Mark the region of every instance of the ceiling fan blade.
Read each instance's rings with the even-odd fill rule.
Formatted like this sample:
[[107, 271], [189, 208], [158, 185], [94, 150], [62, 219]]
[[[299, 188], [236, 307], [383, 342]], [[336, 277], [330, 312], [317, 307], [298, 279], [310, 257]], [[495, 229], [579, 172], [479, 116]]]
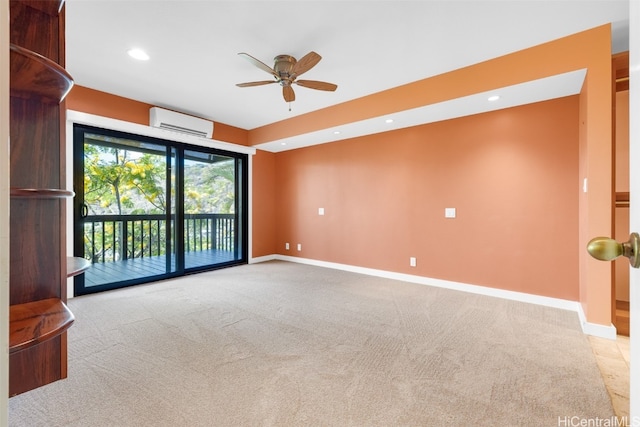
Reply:
[[246, 53], [238, 53], [239, 56], [241, 56], [247, 60], [255, 66], [261, 69], [277, 78], [278, 78], [278, 76], [273, 69], [264, 63], [250, 55]]
[[249, 87], [263, 85], [274, 83], [277, 83], [277, 81], [273, 80], [269, 81], [259, 81], [251, 82], [236, 84], [236, 86], [241, 87]]
[[295, 94], [292, 87], [288, 85], [284, 85], [286, 86], [283, 86], [283, 95], [284, 99], [286, 102], [290, 102], [295, 101]]
[[317, 64], [322, 58], [320, 55], [312, 51], [307, 54], [300, 59], [293, 67], [291, 74], [293, 76], [298, 76], [304, 73], [309, 70]]
[[321, 81], [307, 80], [298, 80], [293, 82], [301, 86], [313, 89], [327, 91], [334, 91], [338, 88], [336, 84]]

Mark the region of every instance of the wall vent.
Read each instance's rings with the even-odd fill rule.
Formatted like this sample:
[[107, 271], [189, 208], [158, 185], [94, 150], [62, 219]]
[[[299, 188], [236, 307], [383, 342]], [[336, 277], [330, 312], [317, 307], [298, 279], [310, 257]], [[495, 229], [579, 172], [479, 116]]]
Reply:
[[152, 107], [150, 110], [150, 126], [154, 127], [188, 134], [205, 138], [211, 138], [213, 134], [214, 123], [211, 121], [181, 113], [176, 112], [158, 107]]

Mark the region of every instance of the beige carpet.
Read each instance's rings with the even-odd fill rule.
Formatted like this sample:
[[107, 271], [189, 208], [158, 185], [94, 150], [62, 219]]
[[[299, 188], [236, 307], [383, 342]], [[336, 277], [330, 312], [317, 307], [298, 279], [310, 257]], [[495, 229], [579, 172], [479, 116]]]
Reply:
[[10, 399], [10, 426], [476, 426], [559, 426], [559, 419], [610, 419], [614, 413], [586, 336], [582, 334], [576, 314], [572, 312], [317, 267], [275, 261], [215, 271], [147, 285], [72, 299], [69, 304], [77, 318], [69, 333], [69, 378]]

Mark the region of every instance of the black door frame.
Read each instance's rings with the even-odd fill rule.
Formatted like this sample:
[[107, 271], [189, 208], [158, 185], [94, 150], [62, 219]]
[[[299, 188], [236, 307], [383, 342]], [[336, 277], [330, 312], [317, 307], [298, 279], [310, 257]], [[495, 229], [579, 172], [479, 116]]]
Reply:
[[[249, 160], [247, 154], [223, 150], [211, 147], [195, 145], [148, 136], [140, 135], [83, 124], [73, 124], [73, 185], [76, 196], [73, 202], [73, 252], [76, 257], [84, 257], [83, 227], [84, 195], [84, 133], [87, 132], [151, 143], [167, 147], [167, 188], [171, 188], [171, 168], [175, 166], [176, 185], [175, 206], [175, 224], [183, 224], [176, 227], [175, 233], [168, 227], [171, 221], [167, 218], [167, 233], [169, 245], [168, 252], [175, 250], [176, 258], [176, 271], [164, 274], [88, 287], [85, 286], [83, 274], [74, 277], [74, 296], [115, 289], [175, 277], [248, 263], [248, 170]], [[184, 150], [195, 151], [229, 157], [235, 159], [235, 205], [234, 209], [236, 229], [234, 235], [235, 260], [199, 267], [185, 269], [184, 258], [184, 169]], [[172, 215], [171, 197], [167, 197], [167, 217]], [[175, 153], [175, 161], [172, 166], [171, 158], [172, 152]]]

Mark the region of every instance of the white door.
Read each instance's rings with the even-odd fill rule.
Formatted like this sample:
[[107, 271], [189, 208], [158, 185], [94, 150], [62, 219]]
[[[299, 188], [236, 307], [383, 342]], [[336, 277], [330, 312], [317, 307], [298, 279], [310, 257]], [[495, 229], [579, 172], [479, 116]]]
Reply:
[[[629, 137], [630, 147], [630, 230], [640, 232], [640, 120], [637, 120], [640, 116], [640, 2], [630, 0], [630, 49], [629, 53], [630, 69], [629, 114], [630, 133]], [[640, 269], [631, 268], [630, 275], [630, 408], [631, 425], [640, 425], [640, 290]]]
[[629, 61], [629, 166], [630, 195], [629, 229], [632, 233], [628, 243], [620, 244], [611, 239], [595, 239], [589, 243], [589, 250], [597, 259], [610, 260], [621, 255], [629, 257], [635, 268], [630, 268], [629, 285], [630, 319], [630, 414], [629, 425], [640, 427], [640, 119], [640, 53], [640, 1], [632, 0], [630, 4], [630, 21], [629, 36], [630, 40]]

